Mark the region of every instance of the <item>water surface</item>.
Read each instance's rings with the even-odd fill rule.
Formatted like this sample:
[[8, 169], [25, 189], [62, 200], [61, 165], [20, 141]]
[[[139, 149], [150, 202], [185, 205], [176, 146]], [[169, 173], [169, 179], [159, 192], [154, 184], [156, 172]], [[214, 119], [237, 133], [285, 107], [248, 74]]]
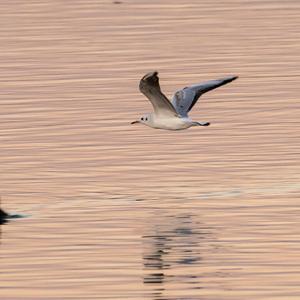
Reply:
[[[149, 299], [166, 300], [299, 299], [300, 253], [299, 235], [300, 231], [299, 96], [300, 38], [298, 1], [259, 1], [221, 0], [217, 5], [208, 0], [124, 1], [117, 5], [110, 1], [15, 1], [1, 1], [0, 51], [1, 141], [1, 192], [4, 210], [29, 215], [1, 226], [1, 281], [0, 297], [5, 300], [44, 299]], [[138, 81], [148, 71], [159, 70], [162, 88], [169, 98], [175, 90], [188, 84], [233, 74], [241, 76], [238, 80], [204, 96], [193, 109], [192, 116], [195, 120], [212, 122], [210, 127], [177, 132], [161, 131], [141, 126], [131, 126], [130, 122], [151, 109], [150, 103], [138, 92]]]

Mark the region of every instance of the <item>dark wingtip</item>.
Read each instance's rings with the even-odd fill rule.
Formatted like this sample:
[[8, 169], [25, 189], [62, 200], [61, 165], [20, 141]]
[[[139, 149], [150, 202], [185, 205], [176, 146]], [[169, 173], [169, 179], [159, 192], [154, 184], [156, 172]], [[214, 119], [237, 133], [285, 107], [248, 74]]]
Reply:
[[152, 74], [151, 76], [157, 76], [158, 75], [158, 71], [154, 71], [149, 74], [153, 73]]
[[240, 78], [238, 76], [234, 75], [233, 76], [229, 76], [223, 79], [223, 84], [221, 85], [229, 83], [237, 79], [238, 78]]
[[231, 76], [231, 81], [235, 80], [239, 78], [240, 77], [236, 75], [232, 75], [234, 76]]
[[144, 75], [142, 79], [142, 80], [146, 80], [153, 77], [157, 77], [158, 76], [158, 72], [157, 71], [153, 71], [151, 72], [150, 72]]

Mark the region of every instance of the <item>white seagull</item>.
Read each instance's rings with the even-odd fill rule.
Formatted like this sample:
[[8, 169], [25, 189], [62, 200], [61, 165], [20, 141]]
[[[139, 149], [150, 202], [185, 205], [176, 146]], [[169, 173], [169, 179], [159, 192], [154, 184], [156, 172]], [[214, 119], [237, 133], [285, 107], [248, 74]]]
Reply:
[[208, 126], [210, 122], [197, 122], [193, 121], [189, 118], [188, 113], [196, 103], [200, 96], [205, 93], [218, 87], [226, 84], [238, 78], [237, 76], [230, 76], [222, 79], [212, 80], [197, 84], [195, 84], [177, 91], [174, 95], [171, 103], [161, 91], [159, 83], [158, 73], [157, 71], [148, 73], [140, 80], [139, 89], [150, 101], [154, 109], [154, 112], [143, 115], [140, 119], [131, 123], [132, 124], [140, 123], [156, 129], [175, 130], [181, 130], [186, 129], [192, 126]]

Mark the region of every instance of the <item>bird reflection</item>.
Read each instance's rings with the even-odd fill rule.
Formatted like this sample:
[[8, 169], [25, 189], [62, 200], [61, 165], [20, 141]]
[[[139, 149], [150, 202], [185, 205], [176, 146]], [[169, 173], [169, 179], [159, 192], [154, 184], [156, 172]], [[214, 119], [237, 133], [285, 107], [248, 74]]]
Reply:
[[145, 269], [152, 270], [157, 270], [161, 272], [155, 272], [151, 273], [144, 277], [144, 283], [162, 283], [164, 279], [164, 274], [163, 270], [169, 268], [170, 264], [166, 261], [165, 257], [171, 249], [171, 247], [167, 246], [168, 241], [172, 241], [170, 238], [159, 235], [152, 236], [144, 236], [143, 238], [152, 240], [153, 248], [150, 253], [144, 255], [144, 265]]
[[[199, 243], [210, 233], [205, 230], [199, 230], [200, 225], [193, 221], [193, 214], [181, 214], [175, 215], [166, 215], [155, 218], [158, 222], [152, 225], [151, 231], [153, 234], [143, 235], [144, 251], [143, 259], [144, 267], [144, 284], [151, 286], [153, 299], [158, 300], [167, 300], [163, 295], [166, 288], [165, 282], [182, 282], [193, 285], [193, 288], [201, 288], [197, 274], [193, 274], [192, 266], [200, 263], [201, 259]], [[181, 272], [179, 276], [171, 273], [178, 268], [185, 270], [183, 267], [191, 267], [187, 275]]]

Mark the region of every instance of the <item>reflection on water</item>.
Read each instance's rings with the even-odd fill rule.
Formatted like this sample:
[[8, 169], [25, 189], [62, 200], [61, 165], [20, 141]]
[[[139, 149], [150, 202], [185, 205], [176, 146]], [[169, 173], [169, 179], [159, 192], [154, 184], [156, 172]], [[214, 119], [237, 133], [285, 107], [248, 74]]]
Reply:
[[[201, 244], [207, 243], [206, 238], [210, 233], [207, 229], [203, 230], [201, 224], [197, 224], [193, 219], [193, 215], [189, 213], [165, 214], [160, 213], [160, 217], [153, 217], [152, 228], [148, 231], [153, 234], [143, 235], [143, 245], [144, 251], [143, 255], [144, 273], [144, 284], [151, 285], [152, 292], [154, 299], [167, 299], [164, 294], [168, 292], [168, 282], [175, 282], [187, 285], [189, 289], [201, 289], [200, 277], [198, 273], [201, 268]], [[182, 265], [184, 271], [177, 275], [175, 270], [180, 269]]]

